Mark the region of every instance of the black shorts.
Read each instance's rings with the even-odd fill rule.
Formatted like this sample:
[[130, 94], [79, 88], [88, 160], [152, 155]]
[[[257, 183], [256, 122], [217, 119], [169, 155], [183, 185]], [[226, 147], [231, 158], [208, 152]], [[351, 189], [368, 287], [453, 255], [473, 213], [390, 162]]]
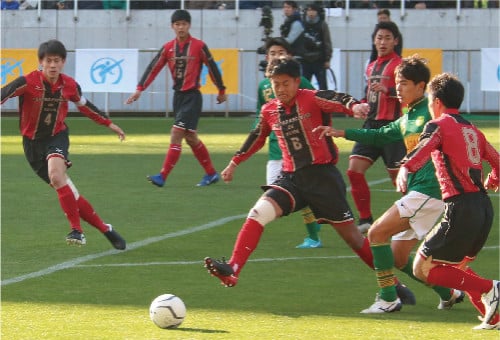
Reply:
[[198, 90], [191, 90], [189, 91], [175, 91], [173, 98], [173, 108], [175, 115], [175, 119], [174, 126], [181, 129], [192, 131], [196, 131], [202, 107], [202, 93]]
[[309, 206], [320, 223], [346, 223], [354, 220], [352, 212], [346, 199], [346, 186], [341, 174], [334, 164], [312, 165], [301, 169], [293, 173], [288, 173], [282, 172], [280, 177], [270, 185], [261, 187], [267, 191], [264, 195], [273, 198], [278, 204], [283, 211], [283, 216], [285, 216]]
[[33, 140], [23, 136], [23, 147], [26, 159], [36, 174], [46, 182], [50, 184], [50, 180], [48, 174], [48, 157], [51, 155], [55, 155], [64, 159], [68, 168], [72, 165], [68, 158], [69, 152], [69, 132], [67, 128], [54, 136]]
[[[382, 147], [377, 147], [356, 142], [352, 150], [350, 158], [362, 158], [372, 162], [373, 163], [381, 156], [387, 169], [398, 169], [400, 165], [400, 162], [407, 152], [406, 147], [403, 141], [388, 144]], [[391, 121], [382, 121], [366, 120], [363, 125], [363, 129], [377, 129], [387, 125]]]
[[476, 193], [469, 193], [457, 196], [445, 201], [445, 211], [441, 222], [432, 229], [426, 237], [419, 250], [420, 253], [426, 257], [432, 256], [433, 260], [446, 263], [457, 264], [467, 257], [474, 258], [484, 246], [493, 223], [493, 209], [491, 201], [487, 194], [482, 192]]

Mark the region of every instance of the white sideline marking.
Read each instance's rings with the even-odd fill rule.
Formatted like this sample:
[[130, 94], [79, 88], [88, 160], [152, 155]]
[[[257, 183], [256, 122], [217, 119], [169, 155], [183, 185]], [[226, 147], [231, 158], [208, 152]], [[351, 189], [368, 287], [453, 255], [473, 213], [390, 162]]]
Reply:
[[242, 215], [231, 216], [214, 221], [203, 225], [185, 229], [155, 237], [148, 238], [146, 239], [128, 244], [126, 249], [122, 251], [116, 250], [115, 249], [76, 258], [72, 260], [57, 264], [42, 270], [30, 273], [1, 281], [1, 286], [5, 286], [13, 283], [17, 283], [29, 279], [47, 275], [61, 270], [73, 267], [81, 263], [99, 258], [110, 255], [121, 253], [132, 250], [170, 238], [181, 236], [213, 228], [234, 220], [243, 218], [247, 216], [242, 214]]
[[[104, 264], [74, 265], [78, 268], [101, 267], [123, 267], [146, 266], [169, 265], [199, 265], [204, 263], [200, 260], [196, 260], [194, 261], [173, 261], [157, 262], [131, 263], [116, 263]], [[263, 262], [290, 261], [313, 260], [334, 259], [332, 260], [347, 259], [355, 259], [359, 257], [356, 255], [344, 255], [340, 256], [322, 256], [310, 257], [312, 256], [304, 257], [285, 257], [271, 258], [249, 259], [248, 262]], [[481, 249], [484, 250], [492, 250], [500, 248], [500, 246], [488, 246]], [[411, 253], [415, 256], [415, 251]]]

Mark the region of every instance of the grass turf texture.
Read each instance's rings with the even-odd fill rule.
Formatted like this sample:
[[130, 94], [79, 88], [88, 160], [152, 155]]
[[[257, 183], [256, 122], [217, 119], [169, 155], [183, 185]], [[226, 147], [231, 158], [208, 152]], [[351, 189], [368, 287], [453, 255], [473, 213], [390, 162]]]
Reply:
[[[1, 129], [2, 286], [1, 335], [3, 339], [348, 339], [498, 339], [498, 331], [471, 331], [478, 323], [475, 310], [468, 301], [444, 312], [436, 309], [439, 299], [435, 293], [398, 272], [398, 276], [417, 294], [417, 306], [405, 306], [400, 313], [377, 315], [362, 315], [358, 312], [372, 304], [377, 288], [374, 273], [366, 267], [326, 224], [319, 233], [325, 248], [310, 250], [295, 249], [306, 233], [299, 214], [280, 219], [267, 226], [258, 248], [243, 271], [238, 286], [228, 289], [221, 286], [218, 280], [208, 275], [202, 265], [204, 256], [229, 257], [243, 218], [261, 193], [259, 186], [265, 180], [266, 149], [239, 167], [231, 184], [220, 183], [204, 188], [194, 187], [204, 174], [186, 144], [181, 159], [162, 189], [147, 183], [145, 175], [158, 173], [168, 144], [171, 119], [114, 119], [127, 132], [127, 140], [122, 143], [109, 131], [86, 119], [69, 118], [71, 139], [70, 158], [75, 165], [68, 172], [82, 194], [86, 196], [103, 218], [114, 226], [128, 241], [129, 249], [124, 252], [112, 251], [109, 242], [93, 228], [84, 224], [88, 244], [82, 248], [65, 246], [64, 238], [69, 229], [54, 192], [34, 175], [24, 158], [16, 119], [3, 117]], [[212, 156], [216, 168], [221, 171], [244, 139], [252, 122], [252, 118], [202, 118], [199, 131]], [[161, 330], [149, 320], [148, 309], [150, 303], [157, 295], [171, 292], [182, 298], [187, 308], [187, 317], [178, 330]], [[496, 215], [489, 241], [472, 267], [480, 274], [490, 278], [499, 278], [499, 194], [492, 194]], [[399, 196], [387, 181], [372, 186], [373, 215], [378, 216]], [[498, 120], [475, 122], [499, 148]], [[342, 152], [338, 167], [344, 174], [352, 142], [336, 139]], [[388, 178], [380, 160], [368, 173], [368, 181], [375, 181]], [[338, 118], [333, 123], [340, 128], [361, 126], [359, 120]]]

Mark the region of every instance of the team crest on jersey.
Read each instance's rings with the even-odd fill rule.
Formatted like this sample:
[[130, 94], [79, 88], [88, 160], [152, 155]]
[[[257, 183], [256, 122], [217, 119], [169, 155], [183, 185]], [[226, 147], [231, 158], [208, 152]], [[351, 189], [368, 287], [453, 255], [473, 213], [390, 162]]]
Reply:
[[415, 126], [421, 126], [425, 124], [425, 118], [423, 116], [419, 116], [416, 120], [415, 124], [417, 125]]

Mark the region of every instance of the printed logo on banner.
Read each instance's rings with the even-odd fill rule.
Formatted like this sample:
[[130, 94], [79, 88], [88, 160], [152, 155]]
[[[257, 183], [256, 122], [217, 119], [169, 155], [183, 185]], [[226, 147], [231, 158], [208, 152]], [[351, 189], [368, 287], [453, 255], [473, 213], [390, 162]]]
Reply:
[[7, 82], [8, 77], [12, 77], [16, 78], [23, 75], [23, 70], [22, 65], [24, 61], [24, 59], [5, 58], [1, 58], [1, 85], [5, 85]]
[[93, 63], [90, 70], [90, 78], [94, 84], [116, 84], [120, 83], [123, 75], [123, 71], [121, 65], [124, 59], [119, 60], [109, 57], [100, 58]]

